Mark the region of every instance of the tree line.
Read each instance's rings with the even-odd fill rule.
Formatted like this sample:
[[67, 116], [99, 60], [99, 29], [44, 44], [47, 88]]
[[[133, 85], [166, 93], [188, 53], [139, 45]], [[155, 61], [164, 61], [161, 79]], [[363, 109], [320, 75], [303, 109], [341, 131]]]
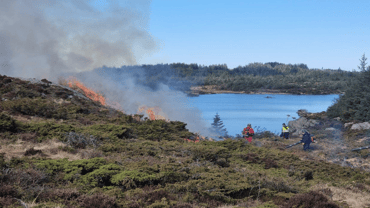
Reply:
[[167, 85], [173, 89], [188, 92], [191, 86], [207, 86], [212, 85], [218, 90], [225, 90], [251, 92], [258, 90], [277, 90], [281, 92], [296, 94], [339, 94], [344, 92], [347, 87], [348, 82], [357, 76], [358, 72], [353, 71], [351, 72], [338, 69], [309, 69], [306, 64], [286, 64], [275, 62], [268, 62], [266, 63], [251, 63], [245, 66], [239, 66], [233, 69], [229, 69], [226, 64], [211, 65], [207, 66], [195, 64], [178, 63], [134, 66], [123, 66], [120, 68], [114, 68], [102, 67], [112, 71], [134, 75], [136, 83], [144, 85], [153, 90], [157, 90], [161, 83]]

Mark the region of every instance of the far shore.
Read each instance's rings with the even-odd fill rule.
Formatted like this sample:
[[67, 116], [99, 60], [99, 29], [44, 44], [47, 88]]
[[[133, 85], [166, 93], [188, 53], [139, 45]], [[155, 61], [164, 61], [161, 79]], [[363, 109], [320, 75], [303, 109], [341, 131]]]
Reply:
[[194, 86], [190, 88], [192, 90], [191, 91], [187, 93], [191, 96], [196, 96], [206, 94], [271, 94], [300, 95], [322, 95], [337, 94], [341, 94], [340, 92], [336, 93], [330, 92], [326, 93], [322, 92], [318, 93], [307, 93], [307, 90], [303, 91], [297, 90], [289, 90], [269, 89], [262, 89], [247, 91], [240, 91], [224, 90], [220, 90], [214, 85], [209, 85], [207, 86]]

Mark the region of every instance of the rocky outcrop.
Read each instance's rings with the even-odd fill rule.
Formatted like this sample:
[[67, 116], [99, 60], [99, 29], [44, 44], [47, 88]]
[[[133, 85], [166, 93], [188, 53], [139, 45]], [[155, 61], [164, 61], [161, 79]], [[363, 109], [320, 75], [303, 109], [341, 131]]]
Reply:
[[352, 130], [363, 130], [370, 129], [370, 123], [368, 122], [359, 123], [353, 124], [355, 123], [352, 122], [344, 124], [345, 128], [346, 127], [352, 126], [349, 128]]
[[288, 125], [290, 129], [290, 134], [294, 136], [299, 136], [300, 132], [304, 129], [318, 125], [321, 122], [317, 121], [319, 120], [309, 119], [305, 117], [300, 117], [299, 119], [291, 121], [289, 121]]

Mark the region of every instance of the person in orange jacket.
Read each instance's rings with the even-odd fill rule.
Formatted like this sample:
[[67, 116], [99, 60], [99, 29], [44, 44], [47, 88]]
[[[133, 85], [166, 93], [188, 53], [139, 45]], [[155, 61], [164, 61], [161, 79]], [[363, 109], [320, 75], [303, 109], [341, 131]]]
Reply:
[[244, 138], [249, 142], [253, 141], [252, 140], [253, 134], [254, 136], [254, 131], [252, 127], [251, 128], [251, 124], [248, 124], [246, 128], [244, 128], [243, 133]]

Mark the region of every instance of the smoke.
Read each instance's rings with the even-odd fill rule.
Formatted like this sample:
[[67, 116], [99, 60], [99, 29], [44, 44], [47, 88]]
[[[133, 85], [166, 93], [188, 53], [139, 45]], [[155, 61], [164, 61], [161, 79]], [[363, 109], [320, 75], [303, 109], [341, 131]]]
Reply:
[[114, 104], [119, 103], [118, 107], [128, 114], [134, 114], [138, 113], [138, 108], [142, 106], [155, 107], [159, 107], [168, 118], [173, 121], [177, 120], [187, 123], [187, 127], [190, 131], [199, 133], [204, 136], [215, 137], [215, 135], [211, 132], [207, 126], [207, 122], [203, 119], [199, 110], [190, 106], [186, 94], [178, 90], [173, 90], [167, 85], [159, 81], [156, 87], [153, 87], [142, 82], [149, 78], [144, 68], [137, 66], [129, 66], [131, 67], [111, 68], [100, 68], [92, 71], [73, 74], [72, 75], [82, 82], [89, 88], [96, 89], [107, 98], [107, 105], [112, 104], [116, 107]]
[[107, 0], [104, 8], [98, 9], [93, 6], [96, 0], [39, 0], [35, 1], [27, 0], [0, 0], [0, 74], [16, 77], [29, 78], [46, 78], [52, 81], [56, 82], [59, 77], [67, 78], [67, 74], [74, 75], [89, 87], [103, 93], [109, 102], [118, 104], [125, 113], [132, 114], [137, 113], [138, 107], [145, 105], [152, 107], [156, 106], [160, 107], [169, 119], [182, 121], [188, 124], [188, 129], [195, 132], [200, 132], [204, 135], [209, 135], [206, 126], [199, 111], [188, 106], [185, 94], [179, 91], [169, 89], [167, 85], [158, 83], [155, 91], [137, 82], [145, 77], [145, 72], [141, 67], [137, 67], [134, 74], [113, 72], [110, 75], [101, 70], [91, 71], [102, 66], [115, 67], [125, 65], [137, 65], [143, 56], [154, 52], [159, 49], [159, 45], [147, 30], [149, 21], [150, 5], [150, 0], [121, 1]]
[[105, 11], [101, 11], [92, 6], [95, 1], [79, 0], [40, 0], [36, 1], [24, 0], [0, 0], [0, 74], [11, 76], [55, 79], [60, 72], [79, 72], [89, 70], [106, 65], [111, 66], [132, 65], [137, 63], [143, 55], [151, 53], [158, 49], [158, 44], [146, 30], [148, 26], [150, 1], [118, 1], [110, 1]]

